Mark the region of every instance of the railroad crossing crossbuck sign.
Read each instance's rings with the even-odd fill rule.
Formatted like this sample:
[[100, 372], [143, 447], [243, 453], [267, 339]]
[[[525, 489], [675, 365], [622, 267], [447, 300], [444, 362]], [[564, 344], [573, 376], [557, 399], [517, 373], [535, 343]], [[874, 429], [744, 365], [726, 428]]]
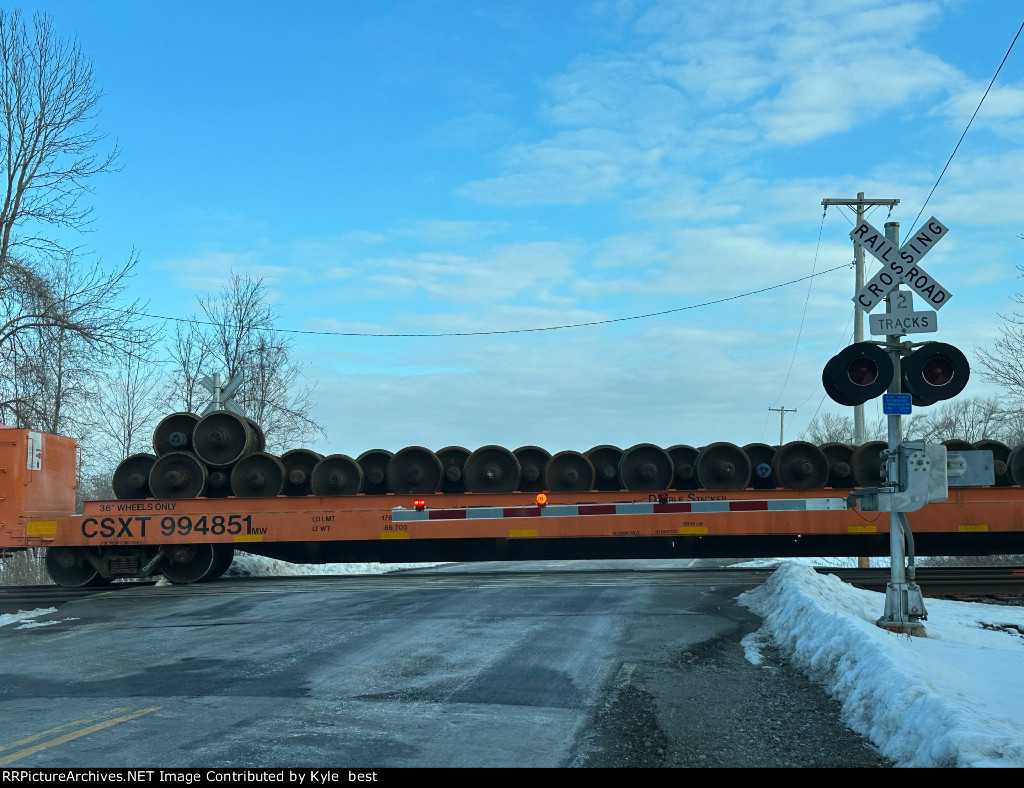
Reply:
[[853, 298], [856, 304], [868, 313], [900, 284], [905, 283], [934, 308], [939, 310], [951, 297], [951, 293], [943, 287], [918, 264], [922, 257], [949, 231], [936, 217], [932, 217], [898, 249], [878, 230], [866, 221], [862, 221], [850, 234], [851, 239], [862, 246], [882, 263], [883, 267]]

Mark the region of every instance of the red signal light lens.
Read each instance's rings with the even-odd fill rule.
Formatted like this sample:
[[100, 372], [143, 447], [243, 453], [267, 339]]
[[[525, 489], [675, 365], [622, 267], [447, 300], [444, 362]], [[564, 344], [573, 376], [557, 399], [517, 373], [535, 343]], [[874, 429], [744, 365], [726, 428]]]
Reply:
[[866, 386], [870, 385], [876, 381], [878, 377], [879, 371], [877, 366], [873, 360], [865, 358], [856, 358], [847, 366], [847, 374], [849, 378], [855, 385]]
[[940, 354], [929, 359], [924, 365], [922, 369], [922, 375], [929, 384], [936, 386], [940, 386], [948, 384], [954, 377], [954, 367], [952, 361], [948, 358]]
[[425, 507], [425, 499], [416, 499], [414, 503], [415, 509], [417, 511], [424, 511]]

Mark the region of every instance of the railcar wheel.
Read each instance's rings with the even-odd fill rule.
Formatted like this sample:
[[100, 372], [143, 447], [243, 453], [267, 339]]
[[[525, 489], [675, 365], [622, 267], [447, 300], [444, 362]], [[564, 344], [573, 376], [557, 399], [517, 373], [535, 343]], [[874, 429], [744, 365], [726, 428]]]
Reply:
[[251, 431], [252, 435], [251, 451], [258, 452], [262, 452], [266, 450], [266, 441], [264, 432], [258, 423], [247, 417], [245, 419]]
[[164, 548], [165, 556], [160, 568], [164, 577], [171, 582], [177, 584], [187, 584], [201, 581], [214, 571], [217, 564], [217, 552], [213, 544], [197, 544], [193, 545], [171, 545]]
[[371, 449], [360, 454], [356, 459], [363, 473], [363, 492], [368, 495], [379, 494], [384, 494], [388, 492], [387, 481], [387, 468], [394, 455], [390, 451], [383, 449]]
[[666, 450], [672, 460], [673, 466], [672, 489], [679, 490], [696, 490], [699, 486], [696, 470], [696, 463], [699, 451], [691, 445], [678, 444], [670, 447]]
[[217, 543], [211, 545], [214, 552], [214, 562], [210, 569], [198, 582], [210, 582], [219, 578], [229, 569], [234, 557], [234, 547], [229, 544]]
[[624, 451], [619, 463], [619, 475], [628, 491], [658, 491], [667, 490], [671, 484], [674, 471], [673, 462], [669, 454], [659, 447], [652, 444], [637, 444]]
[[230, 479], [231, 475], [232, 467], [222, 468], [213, 468], [207, 467], [208, 475], [206, 489], [204, 495], [208, 498], [222, 498], [232, 495], [231, 483]]
[[750, 460], [739, 446], [726, 442], [717, 442], [700, 449], [697, 462], [697, 474], [702, 488], [710, 490], [730, 490], [746, 489], [749, 484], [752, 470]]
[[992, 452], [993, 456], [994, 482], [996, 486], [1005, 486], [1013, 484], [1009, 471], [1008, 462], [1011, 450], [1008, 445], [997, 440], [986, 439], [972, 443], [972, 450], [988, 450]]
[[192, 451], [192, 438], [194, 429], [200, 418], [197, 414], [186, 412], [178, 412], [170, 415], [161, 420], [154, 431], [152, 443], [155, 454], [159, 456], [178, 451]]
[[589, 459], [583, 454], [573, 451], [563, 451], [554, 455], [546, 465], [544, 476], [546, 488], [552, 492], [585, 492], [594, 489], [595, 477], [595, 470]]
[[742, 447], [743, 452], [747, 455], [750, 461], [752, 470], [750, 482], [750, 486], [755, 489], [772, 489], [780, 485], [777, 478], [773, 472], [773, 464], [777, 451], [775, 447], [762, 443], [751, 443]]
[[233, 465], [252, 451], [259, 439], [247, 418], [226, 410], [218, 410], [203, 416], [194, 428], [192, 439], [195, 454], [209, 466], [224, 467]]
[[828, 486], [835, 489], [844, 489], [853, 488], [855, 484], [851, 460], [854, 448], [847, 444], [836, 442], [822, 444], [819, 448], [824, 452], [829, 463], [829, 469]]
[[805, 490], [823, 488], [828, 480], [830, 467], [827, 456], [815, 444], [803, 441], [793, 441], [781, 446], [775, 455], [772, 467], [772, 473], [783, 488]]
[[197, 498], [204, 494], [208, 480], [207, 466], [196, 456], [187, 452], [172, 452], [157, 459], [150, 472], [149, 485], [155, 497], [171, 499]]
[[520, 480], [517, 490], [525, 492], [539, 492], [545, 489], [545, 469], [548, 463], [552, 458], [551, 454], [543, 448], [535, 446], [522, 446], [513, 452], [520, 465]]
[[278, 457], [264, 452], [256, 452], [250, 454], [238, 462], [231, 471], [230, 481], [232, 490], [237, 497], [274, 497], [280, 494], [285, 482], [285, 468]]
[[440, 491], [443, 475], [443, 467], [436, 455], [427, 448], [419, 446], [410, 446], [402, 449], [393, 456], [387, 465], [386, 478], [388, 491], [398, 494], [431, 494]]
[[72, 588], [101, 585], [106, 585], [109, 581], [101, 576], [96, 568], [89, 560], [89, 555], [96, 556], [94, 548], [80, 547], [64, 547], [58, 546], [47, 548], [45, 558], [45, 565], [47, 573], [52, 580], [60, 586]]
[[480, 448], [473, 452], [466, 461], [464, 473], [467, 490], [471, 492], [507, 493], [515, 491], [519, 485], [521, 471], [519, 461], [513, 453], [504, 447], [491, 445]]
[[139, 499], [152, 498], [153, 494], [149, 485], [149, 476], [153, 466], [157, 460], [157, 456], [153, 454], [142, 453], [129, 456], [118, 465], [113, 474], [112, 481], [112, 488], [116, 499]]
[[443, 466], [443, 477], [441, 493], [458, 494], [466, 491], [464, 476], [464, 469], [465, 463], [471, 453], [468, 449], [460, 446], [448, 446], [435, 453]]
[[308, 449], [295, 449], [283, 453], [279, 458], [285, 469], [285, 478], [283, 490], [283, 494], [289, 496], [306, 496], [312, 494], [311, 475], [316, 465], [323, 459], [323, 455]]
[[1007, 460], [1008, 473], [1013, 484], [1024, 486], [1024, 446], [1017, 446], [1011, 452]]
[[885, 483], [884, 463], [880, 456], [881, 452], [886, 451], [888, 447], [887, 441], [870, 441], [854, 449], [851, 458], [851, 465], [854, 479], [858, 487], [876, 487]]
[[625, 488], [619, 475], [619, 465], [622, 455], [622, 449], [612, 445], [598, 445], [585, 452], [586, 457], [595, 468], [595, 481], [596, 489], [602, 491], [619, 491]]
[[359, 464], [348, 455], [339, 454], [323, 457], [314, 467], [310, 476], [310, 489], [315, 496], [356, 495], [364, 488], [364, 477], [363, 472]]

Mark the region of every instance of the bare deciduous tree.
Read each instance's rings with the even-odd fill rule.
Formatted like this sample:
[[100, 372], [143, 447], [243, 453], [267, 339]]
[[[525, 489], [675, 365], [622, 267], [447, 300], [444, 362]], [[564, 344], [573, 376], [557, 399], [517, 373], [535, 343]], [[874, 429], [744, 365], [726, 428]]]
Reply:
[[[229, 379], [241, 373], [244, 379], [234, 398], [248, 416], [260, 425], [267, 439], [268, 448], [279, 450], [298, 447], [303, 440], [323, 431], [311, 416], [314, 388], [304, 382], [299, 366], [292, 357], [292, 341], [274, 329], [277, 315], [270, 303], [270, 293], [263, 279], [233, 272], [228, 283], [217, 296], [199, 299], [203, 316], [191, 325], [189, 338], [180, 334], [172, 350], [175, 372], [176, 402], [187, 403], [186, 396], [194, 396], [196, 383], [201, 377], [218, 371]], [[195, 365], [204, 361], [210, 366], [210, 370], [198, 370]]]
[[82, 230], [88, 225], [91, 209], [84, 201], [93, 176], [115, 169], [118, 155], [116, 144], [108, 153], [95, 153], [105, 137], [94, 124], [101, 94], [96, 85], [91, 61], [83, 55], [77, 40], [59, 38], [47, 13], [36, 13], [28, 24], [19, 12], [0, 9], [0, 163], [4, 177], [0, 210], [0, 420], [80, 435], [82, 406], [95, 389], [95, 381], [106, 360], [131, 352], [140, 339], [137, 318], [138, 304], [118, 305], [137, 260], [133, 252], [124, 264], [108, 270], [99, 263], [86, 263], [60, 234], [67, 230]]
[[854, 443], [854, 428], [853, 419], [848, 416], [841, 416], [828, 412], [824, 412], [812, 419], [803, 433], [800, 439], [820, 445], [833, 442], [850, 444]]
[[107, 463], [115, 464], [135, 453], [152, 451], [152, 435], [161, 411], [159, 399], [156, 394], [160, 381], [158, 370], [148, 352], [140, 348], [137, 352], [123, 355], [116, 359], [103, 378], [100, 394], [101, 405], [97, 416], [94, 433], [99, 439], [96, 444], [103, 447], [103, 455]]
[[[1002, 386], [1018, 408], [1024, 405], [1024, 316], [1019, 311], [1008, 315], [1001, 315], [1003, 322], [992, 351], [977, 347], [976, 352], [982, 368], [979, 372], [982, 376]], [[1024, 305], [1024, 294], [1018, 292], [1011, 298], [1017, 305]], [[1018, 265], [1018, 278], [1024, 278], [1024, 266]]]
[[91, 207], [82, 204], [81, 198], [88, 190], [91, 176], [115, 169], [118, 153], [116, 146], [109, 153], [98, 155], [93, 151], [105, 137], [92, 125], [102, 93], [96, 87], [91, 60], [84, 56], [77, 40], [64, 40], [55, 35], [51, 19], [46, 13], [35, 13], [30, 29], [17, 11], [0, 10], [0, 110], [3, 114], [0, 136], [6, 176], [0, 219], [0, 276], [12, 258], [31, 256], [30, 250], [52, 256], [69, 252], [52, 236], [41, 234], [41, 226], [80, 228], [90, 219]]

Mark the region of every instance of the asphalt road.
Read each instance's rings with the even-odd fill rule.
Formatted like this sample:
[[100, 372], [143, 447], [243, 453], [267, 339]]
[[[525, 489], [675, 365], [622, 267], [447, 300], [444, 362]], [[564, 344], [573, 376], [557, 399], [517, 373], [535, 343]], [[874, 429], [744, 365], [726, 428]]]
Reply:
[[537, 767], [884, 766], [889, 765], [839, 721], [839, 707], [774, 653], [759, 667], [746, 660], [740, 640], [759, 626], [758, 618], [734, 603], [736, 595], [758, 581], [725, 572], [690, 572], [691, 562], [561, 562], [466, 564], [381, 576], [224, 580], [196, 586], [143, 587], [72, 600], [39, 621], [57, 622], [40, 628], [0, 628], [0, 767]]

